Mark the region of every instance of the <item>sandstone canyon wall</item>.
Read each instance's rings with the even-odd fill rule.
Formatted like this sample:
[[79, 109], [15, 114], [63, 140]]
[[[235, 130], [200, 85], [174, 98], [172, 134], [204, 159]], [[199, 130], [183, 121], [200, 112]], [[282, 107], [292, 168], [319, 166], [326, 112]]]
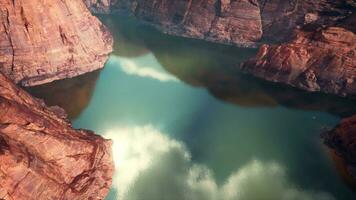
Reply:
[[0, 71], [17, 83], [27, 86], [37, 85], [60, 79], [72, 77], [101, 68], [104, 64], [108, 56], [112, 49], [112, 39], [110, 34], [104, 26], [89, 12], [84, 3], [80, 0], [48, 0], [44, 1], [34, 0], [0, 0]]
[[298, 0], [241, 0], [237, 1], [225, 0], [183, 0], [179, 1], [167, 0], [108, 0], [104, 2], [96, 0], [86, 1], [88, 7], [94, 12], [109, 13], [128, 11], [139, 19], [153, 25], [163, 32], [175, 35], [206, 40], [215, 42], [249, 47], [263, 44], [284, 43], [280, 45], [263, 45], [257, 57], [244, 64], [241, 69], [261, 78], [276, 82], [283, 83], [309, 91], [319, 91], [344, 96], [356, 96], [356, 52], [355, 48], [356, 14], [356, 2], [352, 0], [322, 0], [318, 1]]
[[310, 91], [321, 91], [327, 93], [343, 96], [356, 96], [356, 36], [353, 32], [341, 27], [330, 27], [326, 28], [321, 28], [315, 31], [309, 32], [299, 31], [293, 40], [287, 43], [279, 45], [263, 45], [255, 58], [243, 64], [241, 68], [247, 72], [270, 81], [285, 83], [295, 87]]
[[111, 155], [111, 142], [103, 139], [89, 131], [83, 130], [74, 130], [65, 118], [63, 109], [57, 107], [48, 107], [41, 101], [32, 97], [21, 89], [14, 85], [10, 80], [0, 73], [0, 185], [0, 199], [7, 200], [83, 199], [104, 199], [110, 189], [114, 167]]
[[169, 34], [200, 39], [227, 44], [231, 44], [239, 46], [255, 46], [261, 42], [265, 41], [272, 42], [279, 42], [289, 40], [293, 34], [294, 29], [307, 25], [325, 25], [329, 26], [334, 25], [351, 14], [355, 3], [351, 0], [322, 0], [318, 1], [300, 0], [241, 0], [237, 1], [229, 0], [178, 0], [180, 1], [169, 0], [85, 0], [88, 7], [95, 13], [113, 13], [117, 12], [128, 11], [138, 18], [155, 26], [162, 31]]

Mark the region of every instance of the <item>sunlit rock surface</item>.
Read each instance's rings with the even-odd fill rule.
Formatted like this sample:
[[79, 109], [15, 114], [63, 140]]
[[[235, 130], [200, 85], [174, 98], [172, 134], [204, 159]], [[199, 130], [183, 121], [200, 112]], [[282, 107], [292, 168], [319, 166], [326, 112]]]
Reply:
[[58, 107], [46, 107], [42, 101], [35, 99], [12, 83], [4, 75], [0, 74], [0, 195], [0, 199], [9, 200], [32, 200], [55, 199], [104, 199], [109, 191], [111, 185], [114, 165], [113, 164], [111, 154], [111, 142], [100, 137], [89, 131], [83, 130], [74, 130], [66, 119], [64, 111]]
[[325, 135], [325, 143], [333, 149], [334, 149], [339, 156], [341, 156], [346, 163], [347, 172], [351, 175], [354, 180], [356, 180], [356, 115], [348, 118], [343, 119], [339, 125], [336, 128]]
[[100, 23], [98, 19], [91, 14], [81, 0], [49, 0], [45, 1], [31, 0], [23, 0], [19, 1], [7, 0], [0, 0], [0, 71], [12, 79], [12, 80], [25, 86], [37, 85], [60, 79], [72, 77], [101, 68], [104, 64], [109, 54], [112, 50], [112, 38], [106, 27]]
[[270, 81], [285, 83], [295, 87], [310, 91], [321, 91], [327, 93], [336, 94], [342, 96], [356, 96], [356, 35], [351, 31], [338, 27], [327, 27], [329, 28], [308, 32], [298, 32], [293, 40], [290, 42], [279, 45], [263, 45], [255, 58], [242, 65], [242, 69], [247, 72]]

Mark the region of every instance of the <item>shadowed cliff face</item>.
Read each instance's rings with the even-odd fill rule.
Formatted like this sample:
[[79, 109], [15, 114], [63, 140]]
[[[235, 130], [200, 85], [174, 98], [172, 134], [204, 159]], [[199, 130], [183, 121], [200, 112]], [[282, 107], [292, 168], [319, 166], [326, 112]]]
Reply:
[[104, 64], [108, 56], [112, 49], [112, 39], [110, 34], [104, 26], [93, 16], [89, 12], [81, 0], [59, 0], [37, 1], [19, 0], [21, 1], [5, 0], [0, 0], [0, 71], [17, 83], [27, 86], [38, 85], [56, 80], [75, 76], [101, 68]]
[[[344, 96], [353, 96], [355, 92], [355, 46], [354, 26], [356, 5], [354, 1], [342, 0], [333, 1], [327, 0], [317, 1], [295, 0], [284, 1], [280, 0], [239, 1], [221, 0], [217, 1], [201, 0], [172, 1], [164, 0], [153, 1], [149, 0], [136, 0], [132, 1], [122, 0], [110, 1], [109, 12], [119, 12], [123, 10], [129, 11], [140, 20], [153, 25], [163, 32], [169, 34], [192, 38], [196, 38], [226, 44], [233, 44], [241, 46], [254, 46], [258, 43], [284, 42], [290, 41], [284, 44], [272, 46], [262, 46], [256, 58], [243, 65], [243, 70], [261, 78], [271, 81], [285, 83], [309, 91], [319, 91]], [[87, 7], [94, 7], [90, 3]], [[235, 62], [237, 67], [239, 62]]]
[[[348, 116], [356, 112], [355, 103], [353, 99], [344, 99], [323, 94], [318, 93], [312, 94], [296, 89], [287, 86], [283, 86], [262, 80], [243, 74], [237, 70], [228, 66], [234, 66], [234, 62], [239, 62], [231, 55], [226, 57], [222, 56], [220, 59], [225, 61], [225, 68], [223, 71], [220, 65], [213, 62], [191, 63], [190, 62], [180, 63], [169, 62], [170, 59], [188, 59], [196, 55], [183, 54], [187, 51], [187, 46], [182, 45], [172, 50], [165, 48], [158, 48], [153, 50], [157, 59], [165, 69], [190, 85], [207, 88], [212, 95], [222, 100], [242, 106], [255, 107], [263, 106], [270, 107], [281, 105], [293, 108], [309, 110], [315, 110], [326, 111], [341, 116]], [[227, 58], [231, 59], [232, 63], [226, 62]], [[243, 52], [236, 51], [236, 53], [243, 54]], [[205, 53], [210, 52], [205, 49]], [[220, 55], [224, 55], [223, 51]], [[182, 55], [177, 57], [177, 55]]]
[[103, 16], [101, 19], [113, 32], [114, 37], [118, 44], [124, 44], [129, 48], [125, 49], [119, 48], [115, 48], [114, 55], [126, 57], [140, 56], [146, 53], [152, 52], [160, 64], [169, 72], [186, 83], [193, 86], [207, 88], [210, 93], [214, 96], [225, 101], [243, 106], [256, 107], [264, 106], [268, 107], [280, 104], [293, 108], [326, 111], [341, 116], [348, 116], [356, 112], [355, 102], [351, 99], [335, 97], [328, 95], [318, 93], [312, 94], [296, 89], [287, 86], [283, 86], [265, 81], [240, 72], [236, 66], [252, 57], [256, 54], [256, 50], [251, 49], [237, 48], [229, 46], [209, 43], [198, 40], [194, 40], [172, 36], [162, 34], [152, 29], [133, 20], [121, 20], [115, 23], [112, 18]]
[[260, 41], [276, 42], [285, 41], [290, 39], [294, 30], [306, 25], [309, 26], [334, 25], [352, 14], [355, 4], [353, 1], [343, 0], [332, 1], [328, 0], [315, 1], [301, 0], [274, 0], [270, 1], [262, 0], [243, 0], [239, 1], [223, 0], [184, 0], [180, 1], [162, 0], [155, 1], [151, 0], [108, 0], [105, 4], [100, 1], [93, 0], [91, 1], [86, 1], [87, 6], [95, 13], [115, 13], [125, 11], [131, 13], [139, 19], [154, 25], [163, 32], [174, 35], [202, 39], [210, 41], [241, 46], [254, 46]]
[[342, 158], [342, 162], [345, 167], [347, 173], [350, 174], [353, 180], [350, 181], [355, 184], [356, 178], [356, 115], [342, 120], [340, 124], [331, 131], [324, 136], [326, 144], [336, 152], [336, 154]]
[[82, 130], [74, 130], [65, 117], [64, 111], [58, 107], [47, 107], [41, 100], [35, 99], [12, 83], [4, 75], [0, 73], [0, 184], [0, 198], [7, 200], [26, 200], [49, 199], [104, 199], [109, 191], [111, 183], [114, 168], [111, 155], [111, 142], [104, 139], [90, 131]]

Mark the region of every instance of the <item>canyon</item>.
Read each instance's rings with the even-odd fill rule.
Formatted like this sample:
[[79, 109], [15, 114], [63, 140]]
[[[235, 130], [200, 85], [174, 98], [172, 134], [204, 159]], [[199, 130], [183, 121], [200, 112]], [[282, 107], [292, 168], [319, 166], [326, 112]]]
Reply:
[[133, 15], [139, 19], [153, 25], [163, 32], [174, 35], [193, 38], [202, 39], [215, 42], [240, 46], [255, 46], [264, 42], [279, 42], [288, 41], [292, 37], [294, 30], [306, 26], [332, 26], [347, 18], [355, 10], [355, 2], [348, 0], [341, 0], [333, 1], [327, 0], [317, 1], [295, 0], [273, 0], [269, 1], [263, 0], [242, 0], [238, 1], [224, 0], [185, 0], [181, 1], [159, 0], [107, 0], [103, 1], [99, 0], [84, 0], [90, 10], [95, 13], [114, 13], [127, 12]]
[[[93, 13], [104, 14], [126, 12], [168, 34], [242, 47], [261, 47], [257, 56], [234, 68], [267, 80], [285, 84], [312, 92], [322, 92], [347, 97], [356, 97], [356, 57], [355, 14], [356, 4], [353, 0], [322, 1], [290, 0], [243, 0], [239, 1], [225, 0], [184, 0], [180, 1], [158, 0], [75, 0], [21, 1], [0, 0], [0, 186], [0, 199], [100, 199], [104, 199], [110, 190], [114, 168], [111, 152], [111, 142], [87, 130], [75, 130], [67, 119], [65, 111], [57, 106], [49, 107], [14, 84], [25, 86], [41, 85], [57, 80], [73, 77], [102, 68], [113, 48], [113, 39], [107, 28], [88, 11], [87, 6]], [[340, 125], [325, 135], [325, 143], [334, 150], [346, 161], [349, 174], [356, 179], [356, 135], [355, 128], [356, 120], [354, 116], [343, 120]], [[84, 107], [89, 103], [73, 98], [74, 103]], [[67, 107], [71, 116], [78, 116], [81, 112]], [[93, 88], [94, 84], [88, 87], [88, 91]], [[90, 96], [90, 91], [84, 94]]]
[[[292, 0], [285, 1], [281, 0], [243, 0], [239, 1], [221, 0], [216, 1], [210, 0], [186, 0], [182, 1], [154, 0], [109, 0], [104, 3], [94, 0], [86, 1], [87, 6], [95, 13], [115, 13], [126, 12], [155, 27], [162, 32], [167, 34], [204, 40], [243, 47], [260, 47], [257, 56], [236, 67], [245, 72], [266, 80], [281, 83], [311, 92], [321, 92], [341, 96], [354, 98], [356, 94], [356, 38], [355, 34], [356, 2], [348, 0], [339, 0], [335, 1], [325, 0], [320, 1]], [[356, 134], [354, 124], [355, 116], [342, 121], [340, 126], [329, 133], [329, 137], [324, 141], [327, 145], [338, 152], [350, 166], [348, 172], [355, 175], [355, 150], [354, 146]]]
[[44, 84], [55, 80], [73, 77], [102, 68], [109, 54], [112, 50], [113, 41], [111, 35], [104, 25], [101, 24], [99, 20], [90, 13], [82, 1], [62, 0], [36, 1], [23, 1], [1, 0], [0, 5], [0, 71], [17, 83], [19, 83], [24, 86], [30, 86]]
[[267, 80], [286, 84], [306, 90], [322, 92], [345, 96], [354, 96], [356, 92], [355, 79], [355, 18], [356, 2], [345, 0], [331, 1], [327, 0], [319, 1], [300, 1], [292, 0], [286, 1], [274, 0], [270, 1], [256, 0], [250, 0], [232, 1], [228, 0], [210, 1], [201, 1], [188, 0], [184, 1], [152, 0], [130, 0], [100, 1], [92, 0], [85, 3], [95, 13], [114, 13], [127, 12], [144, 22], [152, 25], [162, 32], [173, 35], [205, 40], [220, 43], [244, 47], [260, 47], [260, 51], [256, 58], [250, 60], [240, 67], [244, 71]]
[[90, 131], [73, 129], [66, 117], [64, 110], [57, 106], [51, 107], [47, 107], [41, 100], [31, 97], [28, 93], [14, 85], [11, 80], [0, 74], [0, 175], [0, 199], [10, 200], [63, 199], [104, 199], [110, 190], [114, 167], [111, 154], [111, 141], [106, 140]]

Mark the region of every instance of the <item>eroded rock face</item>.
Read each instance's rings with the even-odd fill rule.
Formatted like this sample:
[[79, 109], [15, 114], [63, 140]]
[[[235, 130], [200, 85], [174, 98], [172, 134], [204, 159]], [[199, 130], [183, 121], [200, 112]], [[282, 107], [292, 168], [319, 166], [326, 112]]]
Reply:
[[346, 167], [348, 172], [352, 177], [352, 178], [356, 180], [356, 115], [353, 116], [342, 120], [342, 122], [336, 128], [325, 135], [325, 143], [331, 148], [335, 150], [337, 154], [338, 154], [343, 158], [346, 163]]
[[88, 6], [93, 12], [100, 13], [113, 13], [123, 11], [129, 11], [138, 18], [155, 26], [162, 31], [169, 34], [193, 38], [202, 39], [215, 42], [240, 46], [255, 46], [260, 42], [280, 42], [289, 40], [294, 30], [306, 25], [311, 26], [322, 26], [320, 25], [333, 26], [351, 15], [355, 8], [356, 4], [351, 0], [322, 0], [318, 1], [302, 0], [241, 0], [237, 1], [227, 0], [182, 0], [178, 1], [166, 0], [110, 0], [110, 2], [106, 3], [103, 9], [96, 9], [104, 6], [103, 0], [85, 0]]
[[17, 83], [27, 86], [37, 85], [60, 79], [72, 77], [101, 68], [104, 64], [109, 54], [112, 50], [112, 37], [105, 27], [88, 11], [84, 3], [80, 0], [48, 0], [44, 1], [32, 0], [0, 0], [0, 71]]
[[310, 91], [318, 91], [345, 96], [356, 96], [356, 35], [352, 32], [340, 27], [329, 27], [325, 29], [320, 29], [310, 32], [306, 32], [300, 31], [291, 42], [280, 45], [263, 45], [255, 59], [253, 59], [243, 64], [241, 68], [245, 71], [270, 81], [285, 83], [295, 87]]
[[[245, 0], [237, 1], [223, 0], [219, 1], [213, 0], [183, 0], [179, 1], [163, 0], [118, 0], [111, 2], [110, 12], [115, 12], [125, 10], [130, 12], [138, 18], [155, 26], [162, 31], [169, 34], [212, 41], [222, 43], [239, 45], [240, 46], [253, 46], [255, 42], [261, 38], [262, 34], [262, 30], [260, 10], [257, 0]], [[93, 8], [97, 4], [86, 4], [95, 12]]]
[[258, 41], [262, 35], [262, 29], [260, 11], [257, 0], [226, 1], [204, 0], [193, 1], [193, 0], [176, 1], [160, 0], [162, 1], [146, 0], [131, 1], [130, 9], [135, 16], [145, 21], [153, 24], [164, 32], [169, 34], [193, 38], [203, 39], [205, 40], [242, 46], [252, 46], [254, 42]]
[[0, 192], [0, 199], [9, 200], [33, 200], [56, 199], [104, 199], [108, 193], [111, 185], [111, 178], [113, 174], [113, 163], [111, 155], [111, 142], [100, 137], [89, 131], [83, 130], [74, 130], [65, 118], [64, 111], [58, 107], [46, 107], [42, 101], [33, 98], [21, 89], [16, 86], [8, 79], [0, 73]]
[[334, 26], [338, 25], [343, 21], [349, 18], [350, 15], [355, 11], [356, 5], [355, 1], [351, 0], [320, 0], [316, 1], [304, 0], [259, 0], [263, 25], [263, 41], [284, 42], [290, 40], [295, 30], [307, 26], [313, 27], [330, 26]]

